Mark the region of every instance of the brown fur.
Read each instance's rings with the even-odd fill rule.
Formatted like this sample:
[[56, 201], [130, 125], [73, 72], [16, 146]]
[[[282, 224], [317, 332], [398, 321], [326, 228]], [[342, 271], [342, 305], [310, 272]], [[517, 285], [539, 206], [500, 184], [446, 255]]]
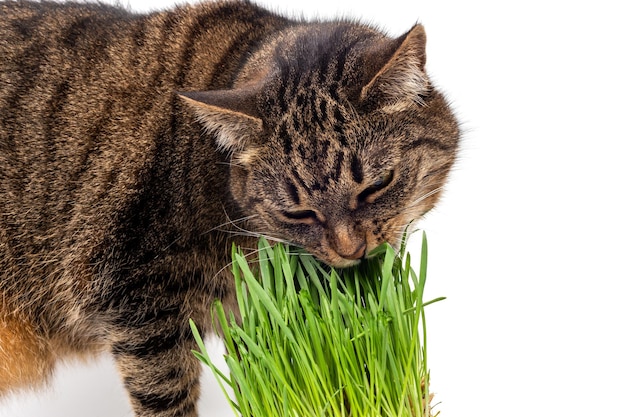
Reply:
[[2, 316], [0, 323], [0, 365], [0, 392], [4, 392], [15, 386], [30, 386], [38, 384], [46, 378], [51, 368], [52, 362], [49, 351], [34, 331], [32, 324], [27, 321]]
[[407, 225], [434, 206], [455, 157], [459, 133], [456, 121], [442, 95], [431, 85], [425, 72], [425, 33], [420, 25], [395, 40], [370, 27], [347, 21], [305, 23], [282, 18], [248, 3], [207, 3], [144, 15], [105, 5], [14, 1], [0, 2], [0, 301], [0, 394], [42, 382], [51, 374], [57, 358], [105, 351], [113, 354], [137, 416], [196, 416], [199, 364], [188, 352], [194, 347], [187, 321], [192, 316], [204, 331], [210, 331], [207, 309], [216, 297], [232, 304], [232, 280], [227, 270], [231, 242], [250, 248], [260, 234], [301, 246], [331, 265], [351, 266], [384, 240], [395, 244]]

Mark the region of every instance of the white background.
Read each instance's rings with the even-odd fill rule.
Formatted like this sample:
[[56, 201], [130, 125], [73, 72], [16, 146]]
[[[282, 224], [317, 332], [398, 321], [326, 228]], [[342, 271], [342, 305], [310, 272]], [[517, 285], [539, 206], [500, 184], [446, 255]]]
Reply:
[[[565, 1], [529, 0], [522, 2], [390, 0], [366, 3], [362, 0], [319, 0], [302, 3], [286, 0], [264, 0], [273, 9], [310, 16], [355, 16], [379, 26], [398, 36], [419, 20], [425, 25], [429, 38], [427, 67], [434, 81], [447, 93], [464, 124], [463, 150], [441, 206], [421, 224], [428, 232], [430, 247], [428, 297], [445, 296], [449, 299], [428, 308], [429, 351], [432, 385], [442, 417], [493, 416], [626, 416], [626, 318], [624, 253], [626, 248], [625, 160], [626, 32], [619, 1]], [[61, 367], [52, 386], [43, 393], [23, 395], [0, 403], [0, 417], [131, 416], [131, 411], [109, 358], [85, 365], [73, 364]], [[232, 414], [207, 372], [200, 416], [228, 416]], [[171, 5], [171, 1], [130, 0], [133, 9], [142, 10]]]

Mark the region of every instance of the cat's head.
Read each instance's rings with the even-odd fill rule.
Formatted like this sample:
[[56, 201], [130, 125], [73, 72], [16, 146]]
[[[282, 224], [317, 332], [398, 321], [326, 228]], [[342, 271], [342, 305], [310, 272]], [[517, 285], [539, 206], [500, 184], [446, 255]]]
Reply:
[[245, 213], [252, 216], [253, 231], [298, 245], [332, 266], [351, 266], [384, 241], [397, 245], [408, 226], [433, 207], [454, 161], [459, 137], [458, 124], [443, 96], [432, 87], [425, 72], [425, 33], [420, 24], [399, 39], [390, 39], [369, 28], [346, 23], [312, 25], [288, 30], [259, 50], [249, 61], [232, 90], [184, 93], [183, 97], [194, 109], [200, 121], [215, 135], [218, 145], [231, 155], [231, 192]]

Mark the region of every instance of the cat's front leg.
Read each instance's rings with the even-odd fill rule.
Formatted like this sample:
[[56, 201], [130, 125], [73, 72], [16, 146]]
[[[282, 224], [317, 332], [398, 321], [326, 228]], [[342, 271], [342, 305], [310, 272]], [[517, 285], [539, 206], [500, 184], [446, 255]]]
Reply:
[[179, 316], [162, 322], [156, 321], [137, 327], [128, 328], [118, 332], [117, 336], [118, 340], [111, 348], [126, 389], [130, 397], [133, 409], [137, 417], [197, 417], [196, 405], [199, 393], [200, 362], [190, 353], [194, 346], [187, 319]]

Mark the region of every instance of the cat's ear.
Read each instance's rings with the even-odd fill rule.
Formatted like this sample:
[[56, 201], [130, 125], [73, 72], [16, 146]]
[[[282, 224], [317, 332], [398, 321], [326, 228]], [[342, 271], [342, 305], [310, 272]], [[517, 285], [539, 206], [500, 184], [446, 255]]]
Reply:
[[207, 130], [215, 134], [218, 146], [223, 150], [232, 151], [242, 150], [262, 133], [263, 124], [257, 113], [256, 104], [257, 90], [242, 88], [241, 89], [194, 92], [178, 92], [179, 96], [193, 109], [198, 119]]
[[426, 35], [422, 24], [417, 24], [408, 32], [398, 39], [391, 41], [380, 47], [382, 51], [371, 51], [383, 57], [383, 61], [377, 63], [378, 69], [361, 90], [360, 99], [362, 103], [390, 110], [403, 107], [403, 104], [409, 102], [422, 103], [422, 97], [429, 92], [429, 83], [424, 69], [426, 61]]

